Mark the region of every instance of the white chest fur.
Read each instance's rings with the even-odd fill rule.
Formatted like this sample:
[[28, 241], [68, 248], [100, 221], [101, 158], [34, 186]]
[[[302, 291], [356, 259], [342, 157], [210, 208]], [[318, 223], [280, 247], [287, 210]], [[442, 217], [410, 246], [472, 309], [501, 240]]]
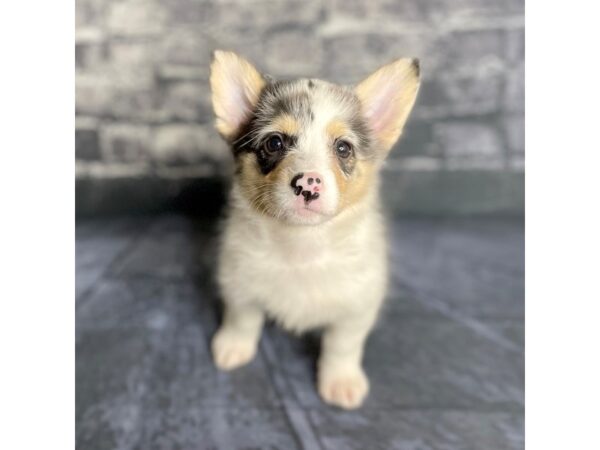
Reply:
[[331, 323], [346, 315], [361, 314], [377, 310], [384, 294], [386, 275], [386, 259], [383, 232], [379, 215], [373, 211], [355, 217], [341, 218], [316, 227], [290, 227], [234, 209], [226, 224], [221, 251], [219, 269], [219, 280], [223, 295], [228, 302], [245, 302], [259, 304], [267, 314], [286, 328], [298, 331]]

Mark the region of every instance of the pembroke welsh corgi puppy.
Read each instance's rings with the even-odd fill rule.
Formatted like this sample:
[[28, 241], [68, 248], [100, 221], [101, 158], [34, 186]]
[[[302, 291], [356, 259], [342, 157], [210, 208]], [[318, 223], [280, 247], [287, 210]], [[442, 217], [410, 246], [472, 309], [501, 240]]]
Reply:
[[387, 267], [387, 247], [378, 197], [379, 171], [387, 154], [400, 135], [415, 101], [420, 84], [419, 61], [411, 58], [399, 59], [382, 67], [354, 87], [342, 86], [316, 79], [277, 81], [263, 75], [248, 61], [232, 52], [215, 50], [211, 68], [210, 82], [217, 130], [231, 147], [235, 162], [235, 172], [218, 260], [218, 280], [224, 305], [223, 321], [211, 344], [216, 367], [229, 371], [245, 364], [254, 357], [265, 318], [273, 319], [284, 328], [296, 332], [319, 328], [323, 330], [317, 377], [318, 391], [325, 402], [348, 410], [360, 406], [368, 393], [369, 383], [361, 364], [365, 341], [375, 322], [386, 291]]

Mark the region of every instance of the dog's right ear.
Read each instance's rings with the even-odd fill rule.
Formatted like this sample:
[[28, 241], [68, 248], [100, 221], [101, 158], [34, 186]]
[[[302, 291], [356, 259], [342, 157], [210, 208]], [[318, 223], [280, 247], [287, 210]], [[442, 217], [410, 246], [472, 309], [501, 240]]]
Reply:
[[266, 82], [262, 76], [250, 62], [232, 52], [218, 50], [213, 53], [213, 60], [211, 66], [210, 82], [212, 91], [212, 101], [214, 112], [216, 116], [216, 127], [220, 134], [228, 141], [232, 141], [239, 132], [241, 127], [248, 121], [259, 99], [260, 93]]

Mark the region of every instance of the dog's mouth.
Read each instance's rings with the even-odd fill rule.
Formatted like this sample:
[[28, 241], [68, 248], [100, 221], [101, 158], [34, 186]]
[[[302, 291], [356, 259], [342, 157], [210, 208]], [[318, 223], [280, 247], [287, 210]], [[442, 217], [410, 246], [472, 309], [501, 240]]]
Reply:
[[331, 210], [327, 197], [321, 194], [317, 195], [313, 192], [307, 192], [308, 196], [303, 194], [297, 195], [290, 188], [290, 191], [285, 190], [282, 192], [276, 189], [267, 192], [249, 189], [245, 192], [251, 192], [254, 196], [247, 196], [247, 200], [250, 207], [260, 213], [273, 219], [297, 225], [314, 225], [325, 222], [334, 216], [335, 212]]
[[298, 208], [294, 210], [294, 212], [301, 216], [308, 217], [316, 215], [319, 216], [327, 217], [328, 216], [321, 211], [311, 208], [310, 204], [305, 204], [302, 208]]
[[294, 224], [307, 225], [313, 225], [320, 224], [329, 220], [335, 215], [309, 202], [301, 205], [296, 204], [296, 205], [288, 210], [288, 214], [286, 216], [287, 221]]

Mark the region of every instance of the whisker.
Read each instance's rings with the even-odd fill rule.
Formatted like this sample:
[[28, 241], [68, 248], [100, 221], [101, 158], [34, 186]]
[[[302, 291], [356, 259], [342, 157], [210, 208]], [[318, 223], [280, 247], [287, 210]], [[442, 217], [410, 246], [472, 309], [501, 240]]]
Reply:
[[243, 139], [244, 139], [254, 131], [251, 130], [244, 134], [234, 141], [233, 140], [233, 144], [236, 144]]

